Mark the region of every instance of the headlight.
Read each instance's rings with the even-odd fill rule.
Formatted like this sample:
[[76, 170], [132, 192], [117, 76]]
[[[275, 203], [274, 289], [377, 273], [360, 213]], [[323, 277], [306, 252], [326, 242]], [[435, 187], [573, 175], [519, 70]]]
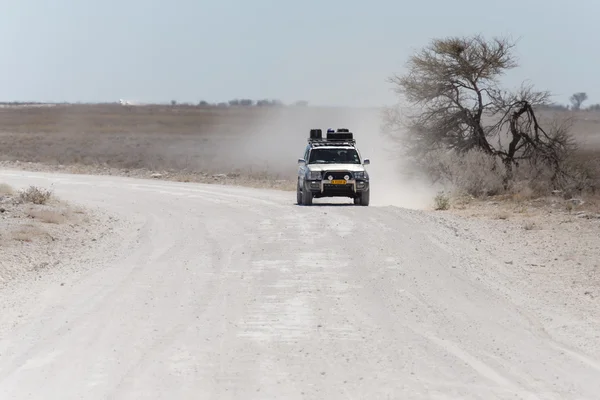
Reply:
[[307, 176], [309, 180], [320, 180], [321, 178], [321, 172], [319, 171], [309, 171]]
[[360, 179], [368, 179], [368, 173], [367, 175], [366, 171], [359, 171], [354, 173], [355, 178]]

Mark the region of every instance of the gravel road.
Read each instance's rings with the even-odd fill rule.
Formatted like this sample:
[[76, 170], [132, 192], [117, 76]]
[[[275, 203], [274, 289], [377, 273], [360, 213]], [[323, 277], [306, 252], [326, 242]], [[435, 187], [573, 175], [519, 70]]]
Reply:
[[[1, 180], [17, 188], [33, 184], [51, 188], [63, 199], [97, 210], [103, 210], [116, 218], [113, 234], [101, 236], [82, 253], [34, 279], [22, 279], [0, 292], [0, 399], [392, 399], [598, 399], [600, 392], [600, 355], [597, 344], [586, 349], [564, 335], [557, 340], [538, 316], [551, 314], [550, 302], [537, 301], [539, 310], [524, 306], [524, 299], [543, 294], [538, 285], [529, 285], [527, 294], [511, 287], [510, 266], [452, 223], [452, 219], [390, 206], [378, 206], [374, 195], [371, 208], [337, 204], [297, 207], [294, 194], [266, 190], [109, 177], [1, 171]], [[598, 326], [585, 331], [598, 342]]]

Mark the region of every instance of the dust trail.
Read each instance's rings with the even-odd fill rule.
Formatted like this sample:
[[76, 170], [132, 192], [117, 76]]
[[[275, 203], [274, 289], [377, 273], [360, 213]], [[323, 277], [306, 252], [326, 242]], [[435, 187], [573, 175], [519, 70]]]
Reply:
[[354, 132], [358, 147], [364, 157], [371, 159], [371, 165], [367, 167], [372, 181], [371, 204], [380, 206], [390, 205], [415, 209], [430, 208], [435, 192], [433, 187], [421, 177], [407, 161], [402, 159], [393, 140], [382, 132], [382, 114], [380, 109], [320, 107], [288, 108], [275, 111], [258, 123], [247, 127], [247, 132], [240, 141], [237, 149], [229, 148], [230, 157], [237, 160], [253, 161], [247, 168], [267, 168], [270, 172], [281, 171], [284, 178], [294, 179], [297, 166], [295, 161], [303, 155], [310, 128], [347, 128]]
[[166, 158], [181, 160], [191, 159], [195, 165], [224, 173], [238, 172], [244, 175], [262, 175], [269, 179], [295, 180], [297, 171], [297, 159], [303, 156], [311, 128], [347, 128], [354, 132], [358, 147], [364, 157], [371, 159], [371, 165], [367, 167], [372, 180], [371, 204], [381, 206], [389, 205], [417, 209], [430, 208], [435, 193], [430, 184], [418, 176], [418, 172], [404, 160], [395, 148], [395, 143], [382, 132], [382, 110], [377, 108], [319, 107], [283, 107], [279, 108], [243, 110], [215, 113], [217, 120], [211, 123], [210, 131], [196, 138], [192, 136], [170, 137], [168, 149], [161, 145], [160, 154], [170, 153]]
[[371, 164], [368, 168], [372, 184], [371, 204], [379, 206], [389, 205], [414, 209], [427, 209], [431, 207], [433, 199], [436, 193], [436, 188], [431, 185], [419, 170], [402, 156], [398, 143], [388, 135], [384, 134], [381, 127], [382, 123], [382, 116], [380, 110], [372, 113], [371, 118], [364, 118], [356, 123], [358, 136], [367, 136], [358, 143], [363, 154], [371, 159]]

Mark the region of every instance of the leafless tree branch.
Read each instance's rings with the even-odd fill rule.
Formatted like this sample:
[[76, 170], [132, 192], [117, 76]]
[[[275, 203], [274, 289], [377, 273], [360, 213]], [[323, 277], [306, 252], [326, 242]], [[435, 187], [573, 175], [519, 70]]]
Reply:
[[[509, 171], [507, 180], [511, 178], [512, 165], [524, 160], [547, 163], [553, 165], [558, 176], [562, 159], [571, 146], [568, 129], [553, 127], [548, 131], [543, 128], [535, 113], [535, 108], [549, 103], [550, 93], [543, 91], [537, 91], [530, 85], [523, 84], [515, 91], [506, 91], [499, 86], [499, 79], [506, 71], [519, 66], [512, 53], [515, 43], [505, 38], [494, 38], [487, 40], [479, 35], [465, 37], [453, 37], [433, 40], [428, 46], [420, 50], [408, 60], [406, 74], [401, 76], [395, 75], [389, 79], [397, 93], [405, 98], [418, 111], [409, 117], [407, 127], [409, 132], [407, 144], [414, 155], [419, 156], [438, 149], [450, 149], [464, 153], [475, 148], [502, 159]], [[508, 146], [502, 144], [501, 136], [508, 136]]]

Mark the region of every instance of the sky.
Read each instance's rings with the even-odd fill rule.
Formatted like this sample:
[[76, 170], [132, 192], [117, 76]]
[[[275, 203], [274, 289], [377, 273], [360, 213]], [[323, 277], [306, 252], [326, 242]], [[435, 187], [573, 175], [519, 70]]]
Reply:
[[398, 99], [386, 79], [393, 74], [401, 74], [410, 55], [434, 38], [461, 35], [481, 34], [487, 37], [506, 35], [519, 40], [515, 53], [521, 66], [506, 75], [503, 82], [507, 88], [517, 87], [523, 80], [554, 94], [554, 101], [565, 104], [573, 92], [588, 92], [588, 104], [600, 103], [599, 53], [598, 49], [600, 2], [596, 0], [580, 0], [569, 6], [565, 0], [510, 0], [487, 2], [476, 0], [431, 1], [369, 0], [306, 0], [302, 1], [268, 0], [54, 0], [4, 0], [0, 14], [0, 40], [4, 56], [0, 66], [0, 101], [87, 102], [112, 102], [121, 99], [143, 102], [220, 102], [236, 98], [279, 99], [286, 103], [304, 100], [313, 105], [376, 107], [395, 103]]

